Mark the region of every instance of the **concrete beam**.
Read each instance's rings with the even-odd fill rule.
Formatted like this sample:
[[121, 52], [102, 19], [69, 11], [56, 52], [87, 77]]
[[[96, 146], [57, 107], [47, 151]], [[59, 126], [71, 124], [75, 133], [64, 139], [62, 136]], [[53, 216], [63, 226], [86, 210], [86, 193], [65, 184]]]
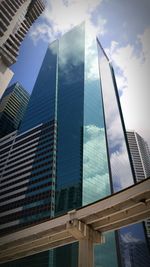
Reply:
[[[122, 191], [107, 197], [90, 205], [77, 210], [74, 210], [62, 216], [52, 219], [48, 221], [5, 236], [1, 237], [0, 242], [0, 263], [11, 261], [43, 251], [70, 243], [79, 241], [79, 267], [90, 267], [93, 265], [83, 265], [83, 259], [85, 260], [92, 252], [91, 247], [93, 243], [102, 243], [102, 233], [115, 230], [131, 224], [139, 222], [149, 217], [150, 217], [150, 179], [147, 179]], [[86, 254], [88, 256], [81, 257]]]

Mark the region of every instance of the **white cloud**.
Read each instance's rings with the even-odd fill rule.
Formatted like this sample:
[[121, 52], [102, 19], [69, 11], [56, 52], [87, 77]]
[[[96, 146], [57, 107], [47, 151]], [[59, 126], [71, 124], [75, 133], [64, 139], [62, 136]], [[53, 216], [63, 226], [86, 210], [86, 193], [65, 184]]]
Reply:
[[109, 190], [110, 184], [109, 186], [108, 173], [106, 173], [103, 175], [98, 174], [94, 176], [87, 179], [83, 180], [83, 205], [85, 205], [93, 202], [97, 200], [101, 199], [106, 196], [110, 194]]
[[122, 234], [120, 235], [121, 239], [121, 246], [123, 253], [122, 255], [124, 259], [125, 265], [127, 267], [132, 267], [131, 260], [131, 251], [133, 251], [134, 247], [134, 245], [137, 250], [137, 245], [140, 244], [141, 244], [141, 240], [135, 237], [132, 232], [127, 232], [126, 234]]
[[[93, 125], [87, 125], [89, 126], [85, 126], [84, 133], [85, 138], [84, 151], [84, 163], [86, 166], [86, 172], [87, 176], [85, 176], [86, 180], [88, 177], [95, 175], [94, 176], [99, 172], [103, 174], [105, 174], [107, 170], [106, 148], [105, 140], [105, 136], [104, 129], [102, 128], [98, 128], [97, 126]], [[99, 163], [100, 161], [101, 160], [102, 160], [101, 164], [96, 164], [96, 162]], [[94, 165], [94, 169], [93, 167]]]
[[121, 94], [121, 96], [124, 90], [125, 88], [126, 90], [127, 85], [127, 81], [126, 77], [120, 75], [116, 75], [117, 85], [118, 85], [118, 89], [121, 89], [119, 90]]
[[[82, 55], [84, 55], [84, 51], [83, 48], [84, 40], [83, 38], [84, 30], [82, 34], [82, 29], [81, 31], [76, 33], [73, 31], [72, 30], [69, 34], [69, 41], [70, 39], [73, 45], [73, 49], [70, 45], [70, 42], [68, 42], [68, 38], [66, 38], [65, 34], [62, 38], [60, 43], [59, 44], [59, 62], [61, 67], [65, 72], [65, 66], [69, 61], [75, 66], [79, 65], [79, 64], [83, 63], [84, 59]], [[78, 50], [78, 54], [77, 52]]]
[[120, 47], [116, 44], [117, 45], [112, 44], [113, 50], [111, 57], [112, 57], [113, 61], [122, 71], [122, 75], [118, 75], [116, 76], [119, 89], [121, 89], [123, 93], [121, 98], [121, 102], [125, 121], [126, 125], [126, 128], [130, 129], [134, 129], [138, 132], [148, 141], [150, 146], [150, 125], [149, 121], [150, 105], [150, 88], [149, 90], [150, 78], [149, 72], [150, 66], [150, 52], [149, 48], [150, 32], [150, 28], [147, 28], [142, 35], [137, 37], [137, 42], [141, 45], [141, 49], [140, 53], [135, 53], [135, 47], [129, 44], [124, 47]]
[[113, 179], [114, 191], [116, 192], [133, 184], [133, 181], [131, 171], [127, 154], [127, 151], [125, 145], [124, 140], [121, 141], [119, 145], [120, 145], [119, 151], [114, 151], [116, 152], [112, 153], [110, 158], [112, 171]]
[[133, 236], [134, 235], [130, 232], [127, 233], [123, 235], [124, 234], [121, 234], [121, 238], [123, 242], [128, 243], [132, 243], [135, 242], [133, 243], [137, 242], [136, 243], [141, 241], [141, 240]]
[[30, 32], [30, 36], [34, 42], [36, 44], [39, 39], [43, 39], [44, 41], [51, 42], [75, 26], [86, 20], [86, 21], [90, 22], [94, 30], [94, 27], [98, 29], [98, 27], [103, 35], [104, 31], [104, 27], [106, 20], [102, 19], [100, 15], [98, 15], [97, 21], [95, 26], [92, 24], [91, 15], [94, 10], [100, 6], [103, 0], [71, 0], [67, 1], [61, 0], [56, 0], [54, 1], [47, 1], [46, 7], [44, 12], [42, 16], [43, 20], [43, 22], [41, 23], [35, 24], [32, 28]]
[[123, 129], [120, 117], [119, 112], [118, 106], [114, 89], [114, 84], [112, 78], [112, 74], [109, 67], [108, 60], [104, 57], [102, 52], [100, 55], [100, 70], [102, 87], [104, 103], [105, 113], [105, 118], [107, 130], [108, 143], [109, 147], [110, 158], [112, 177], [113, 179], [114, 191], [118, 191], [133, 184], [132, 171], [131, 173], [130, 163], [126, 146], [125, 141]]
[[96, 40], [96, 29], [93, 29], [95, 28], [91, 26], [93, 25], [86, 25], [86, 26], [88, 29], [85, 34], [85, 48], [86, 46], [85, 53], [85, 69], [86, 81], [96, 80], [99, 79], [98, 59], [97, 47]]
[[103, 1], [99, 0], [72, 0], [68, 1], [57, 0], [49, 2], [48, 3], [44, 16], [50, 24], [53, 23], [53, 28], [55, 32], [59, 32], [63, 33], [67, 31], [72, 27], [79, 24], [80, 23], [84, 20], [86, 19], [90, 19], [91, 12]]
[[91, 21], [86, 21], [85, 26], [85, 72], [86, 78], [85, 76], [86, 81], [91, 81], [98, 80], [99, 82], [99, 73], [98, 54], [96, 38], [99, 34], [99, 36], [104, 34], [105, 32], [104, 28], [106, 23], [106, 19], [102, 21], [99, 17], [98, 21], [101, 23], [96, 25], [97, 26], [93, 25]]
[[30, 32], [29, 31], [30, 36], [33, 41], [34, 44], [36, 45], [40, 39], [41, 39], [46, 42], [48, 42], [48, 40], [53, 40], [54, 38], [54, 33], [51, 27], [45, 23], [44, 22], [40, 24], [35, 24], [34, 26], [34, 23]]
[[89, 125], [84, 127], [84, 144], [83, 165], [83, 200], [84, 204], [86, 204], [99, 199], [106, 196], [110, 193], [108, 168], [107, 161], [106, 151], [105, 136], [104, 129], [98, 127], [94, 125]]

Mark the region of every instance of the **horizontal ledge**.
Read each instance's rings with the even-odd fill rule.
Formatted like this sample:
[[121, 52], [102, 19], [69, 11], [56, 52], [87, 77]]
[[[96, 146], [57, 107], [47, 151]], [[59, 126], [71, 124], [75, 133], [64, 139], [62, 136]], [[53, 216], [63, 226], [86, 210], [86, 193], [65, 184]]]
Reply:
[[[5, 262], [34, 254], [43, 251], [70, 243], [79, 241], [73, 236], [73, 231], [72, 234], [67, 230], [66, 226], [69, 221], [75, 219], [82, 222], [93, 230], [104, 232], [112, 231], [123, 227], [143, 220], [150, 217], [150, 207], [149, 203], [150, 199], [150, 178], [143, 181], [124, 190], [114, 194], [94, 203], [79, 209], [71, 211], [65, 215], [57, 217], [35, 226], [29, 227], [11, 234], [4, 236], [0, 239], [0, 262]], [[128, 214], [125, 218], [123, 217], [127, 210]], [[110, 223], [108, 218], [110, 215]], [[96, 223], [92, 223], [95, 219]], [[101, 222], [101, 226], [97, 224]]]

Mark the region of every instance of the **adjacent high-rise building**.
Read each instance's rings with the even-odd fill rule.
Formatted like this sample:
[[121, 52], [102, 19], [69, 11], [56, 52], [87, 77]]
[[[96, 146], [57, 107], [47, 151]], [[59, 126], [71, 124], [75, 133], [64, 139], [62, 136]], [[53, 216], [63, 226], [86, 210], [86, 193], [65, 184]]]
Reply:
[[55, 156], [56, 152], [54, 151], [55, 143], [55, 122], [52, 121], [45, 124], [42, 124], [18, 136], [16, 131], [0, 139], [1, 160], [0, 169], [1, 180], [0, 189], [1, 194], [0, 195], [0, 231], [2, 234], [19, 229], [29, 225], [32, 225], [50, 218], [54, 216], [55, 178]]
[[[137, 181], [138, 182], [146, 178], [150, 177], [150, 151], [147, 143], [137, 132], [133, 131], [127, 131], [127, 136], [130, 150], [132, 158], [134, 168], [135, 172], [135, 176]], [[149, 219], [145, 221], [146, 230], [149, 242], [150, 245], [150, 219]]]
[[19, 52], [19, 48], [26, 34], [33, 23], [37, 19], [44, 9], [44, 5], [42, 0], [2, 0], [0, 3], [0, 19], [1, 17], [0, 24], [0, 97], [13, 76], [13, 72], [8, 68], [16, 62]]
[[18, 129], [20, 125], [26, 110], [29, 100], [30, 96], [28, 92], [17, 82], [6, 89], [0, 101], [0, 138]]
[[[98, 40], [85, 30], [85, 24], [83, 23], [49, 45], [34, 87], [26, 113], [18, 132], [1, 139], [1, 163], [0, 208], [1, 212], [0, 229], [2, 234], [26, 227], [37, 223], [100, 199], [133, 184], [134, 180], [133, 170], [128, 152], [125, 133], [113, 69]], [[95, 266], [112, 267], [120, 267], [132, 266], [130, 257], [126, 255], [125, 250], [131, 252], [129, 244], [122, 246], [125, 239], [130, 233], [130, 240], [133, 249], [136, 241], [143, 242], [143, 246], [145, 258], [139, 261], [140, 267], [148, 267], [150, 262], [142, 224], [136, 225], [124, 228], [117, 232], [111, 232], [106, 235], [106, 243], [95, 247]], [[78, 242], [69, 245], [12, 262], [11, 267], [18, 266], [71, 267], [77, 267], [78, 257]], [[132, 262], [136, 263], [136, 248], [134, 250]], [[6, 267], [11, 265], [5, 264]]]
[[150, 177], [150, 151], [147, 143], [146, 142], [137, 132], [133, 131], [127, 131], [127, 136], [130, 150], [132, 158], [134, 168], [135, 172], [136, 180], [139, 181], [140, 181], [146, 178]]

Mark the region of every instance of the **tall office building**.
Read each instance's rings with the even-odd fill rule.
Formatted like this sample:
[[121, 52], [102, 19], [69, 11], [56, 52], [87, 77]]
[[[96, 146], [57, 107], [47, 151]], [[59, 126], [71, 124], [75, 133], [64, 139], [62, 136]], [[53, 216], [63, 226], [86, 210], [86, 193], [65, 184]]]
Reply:
[[0, 138], [18, 129], [25, 113], [29, 100], [30, 97], [28, 92], [17, 82], [6, 89], [0, 101]]
[[55, 160], [55, 143], [55, 123], [51, 121], [45, 124], [41, 124], [34, 128], [18, 136], [16, 131], [0, 139], [0, 147], [1, 153], [0, 157], [1, 161], [0, 168], [1, 181], [0, 188], [0, 231], [2, 234], [22, 228], [29, 225], [32, 225], [50, 218], [54, 215], [54, 200]]
[[1, 16], [0, 25], [0, 96], [1, 96], [11, 79], [13, 74], [9, 67], [16, 62], [19, 52], [19, 48], [26, 34], [33, 23], [37, 19], [44, 9], [44, 3], [40, 0], [2, 0], [0, 3], [0, 18]]
[[134, 131], [127, 131], [127, 136], [130, 149], [131, 153], [132, 159], [137, 181], [140, 181], [146, 178], [150, 177], [150, 151], [148, 145], [144, 139], [137, 133]]
[[[130, 150], [132, 158], [134, 168], [136, 177], [136, 179], [138, 182], [146, 178], [150, 177], [150, 151], [147, 143], [146, 142], [137, 132], [133, 131], [127, 131], [127, 136]], [[149, 242], [150, 245], [150, 219], [149, 219], [145, 221], [146, 230]]]
[[[10, 143], [5, 139], [1, 139], [2, 152], [1, 179], [1, 212], [2, 210], [0, 229], [3, 234], [52, 217], [82, 206], [102, 198], [133, 184], [133, 178], [124, 131], [125, 131], [118, 98], [113, 69], [98, 40], [86, 31], [83, 23], [49, 45], [32, 93], [25, 117], [16, 136], [11, 137], [14, 141]], [[114, 232], [106, 234], [106, 243], [95, 247], [95, 266], [112, 267], [129, 266], [130, 258], [125, 256], [123, 242], [126, 237], [130, 232], [130, 239], [134, 246], [137, 239], [146, 244], [143, 229], [141, 223], [131, 227], [127, 227], [115, 233]], [[40, 266], [42, 261], [42, 266], [57, 267], [63, 266], [68, 267], [77, 267], [78, 257], [78, 243], [69, 245], [19, 260], [11, 263], [11, 266]], [[149, 261], [148, 251], [145, 244], [145, 258], [140, 261], [141, 267], [148, 267]], [[132, 259], [135, 263], [135, 253]], [[2, 266], [9, 266], [8, 263]]]

